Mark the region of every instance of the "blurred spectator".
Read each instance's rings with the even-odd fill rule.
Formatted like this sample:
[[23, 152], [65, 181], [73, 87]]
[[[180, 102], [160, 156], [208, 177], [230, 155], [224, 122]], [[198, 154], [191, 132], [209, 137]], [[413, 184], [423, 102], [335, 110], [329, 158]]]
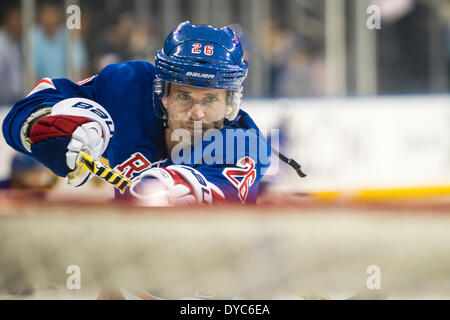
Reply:
[[287, 25], [275, 20], [268, 20], [262, 23], [262, 28], [260, 34], [261, 39], [260, 40], [262, 47], [262, 52], [265, 56], [264, 58], [269, 65], [269, 69], [270, 95], [277, 95], [276, 86], [279, 80], [280, 74], [293, 51], [295, 50], [295, 33]]
[[94, 50], [95, 54], [94, 58], [94, 72], [97, 73], [102, 69], [109, 64], [114, 63], [131, 60], [134, 58], [130, 46], [130, 39], [134, 26], [133, 18], [130, 12], [125, 11], [111, 17], [107, 24], [106, 33], [99, 33]]
[[325, 61], [318, 48], [313, 44], [304, 40], [303, 43], [297, 45], [287, 60], [280, 68], [277, 82], [275, 84], [275, 95], [292, 97], [297, 96], [322, 95], [326, 93], [325, 70]]
[[449, 17], [447, 25], [447, 70], [448, 86], [449, 92], [450, 90], [450, 17]]
[[153, 63], [154, 61], [156, 51], [160, 49], [161, 43], [159, 39], [156, 36], [154, 23], [152, 19], [147, 19], [138, 23], [137, 23], [132, 32], [130, 39], [130, 49], [133, 56], [133, 60], [145, 60]]
[[82, 42], [76, 38], [71, 41], [70, 51], [67, 55], [68, 31], [63, 23], [62, 9], [56, 5], [51, 3], [45, 3], [39, 8], [38, 19], [38, 24], [33, 29], [31, 33], [31, 40], [35, 62], [36, 74], [37, 79], [48, 77], [54, 78], [67, 77], [68, 70], [66, 70], [66, 60], [68, 57], [76, 70], [83, 70], [86, 66], [87, 58], [86, 51]]
[[[429, 38], [429, 17], [431, 9], [427, 3], [406, 0], [384, 1], [378, 1], [377, 4], [380, 5], [382, 16], [382, 32], [377, 33], [378, 88], [381, 93], [412, 92], [423, 92], [429, 90], [429, 63], [430, 59]], [[398, 2], [400, 5], [393, 5]]]
[[318, 46], [291, 28], [285, 23], [275, 20], [268, 20], [261, 25], [263, 25], [261, 33], [261, 43], [265, 60], [269, 65], [270, 96], [299, 96], [324, 94], [325, 88], [325, 62], [323, 56]]
[[39, 162], [30, 156], [18, 153], [12, 158], [11, 169], [11, 173], [9, 178], [0, 182], [0, 189], [18, 189], [42, 192], [54, 186], [57, 181], [57, 177], [52, 172]]
[[0, 32], [0, 76], [2, 80], [0, 87], [0, 104], [5, 103], [11, 103], [16, 101], [22, 96], [22, 72], [20, 40], [21, 34], [21, 12], [18, 6], [9, 6], [4, 12], [0, 22], [1, 23]]

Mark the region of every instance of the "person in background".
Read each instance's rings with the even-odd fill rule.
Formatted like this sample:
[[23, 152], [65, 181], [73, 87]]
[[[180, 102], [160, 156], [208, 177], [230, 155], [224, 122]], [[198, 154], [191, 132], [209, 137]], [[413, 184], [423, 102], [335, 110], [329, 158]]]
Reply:
[[0, 105], [3, 104], [13, 103], [22, 96], [22, 69], [20, 41], [21, 33], [21, 13], [20, 8], [16, 5], [10, 5], [4, 12], [0, 19], [0, 77], [5, 80], [1, 82], [0, 89]]
[[106, 66], [113, 63], [117, 63], [134, 59], [132, 51], [130, 47], [130, 41], [132, 37], [133, 30], [135, 26], [131, 12], [125, 11], [108, 18], [106, 32], [104, 33], [100, 33], [96, 40], [96, 44], [94, 47], [94, 54], [93, 58], [94, 66], [94, 73], [98, 73]]
[[13, 158], [11, 164], [11, 173], [8, 179], [0, 181], [0, 189], [12, 189], [29, 190], [41, 192], [52, 188], [57, 183], [57, 177], [41, 163], [30, 156], [24, 154], [18, 153]]
[[[447, 73], [449, 80], [450, 80], [450, 20], [449, 18], [447, 26], [447, 69], [448, 67]], [[450, 81], [449, 82], [448, 87], [450, 91]]]
[[87, 62], [87, 55], [86, 50], [82, 41], [75, 39], [71, 40], [71, 46], [69, 54], [67, 54], [67, 39], [69, 31], [63, 23], [62, 9], [58, 6], [50, 2], [46, 2], [40, 7], [38, 13], [38, 23], [33, 29], [31, 33], [31, 43], [35, 66], [36, 78], [40, 79], [44, 77], [59, 78], [66, 77], [68, 72], [66, 60], [68, 57], [75, 70], [82, 70], [86, 68]]
[[286, 58], [285, 61], [287, 62], [280, 67], [277, 80], [275, 84], [274, 91], [277, 96], [291, 97], [298, 96], [312, 96], [323, 95], [326, 93], [325, 62], [320, 46], [305, 38], [301, 39], [299, 38], [296, 42], [294, 48]]

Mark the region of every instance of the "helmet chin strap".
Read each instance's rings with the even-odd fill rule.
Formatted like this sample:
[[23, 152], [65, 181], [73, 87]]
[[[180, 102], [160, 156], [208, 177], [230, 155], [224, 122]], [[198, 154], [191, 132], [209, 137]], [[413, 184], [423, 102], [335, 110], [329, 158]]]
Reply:
[[[260, 138], [264, 140], [268, 145], [271, 149], [274, 154], [280, 159], [295, 170], [300, 177], [303, 178], [307, 176], [301, 169], [301, 165], [295, 160], [286, 156], [270, 145], [268, 141], [264, 137], [260, 136]], [[231, 127], [236, 128], [241, 128], [235, 124], [231, 124]]]
[[224, 119], [212, 122], [213, 126], [215, 129], [219, 129], [223, 128], [223, 120]]
[[162, 102], [162, 99], [158, 99], [158, 102], [162, 111], [163, 115], [162, 116], [163, 123], [163, 127], [167, 129], [169, 128], [168, 121], [168, 114], [167, 110]]

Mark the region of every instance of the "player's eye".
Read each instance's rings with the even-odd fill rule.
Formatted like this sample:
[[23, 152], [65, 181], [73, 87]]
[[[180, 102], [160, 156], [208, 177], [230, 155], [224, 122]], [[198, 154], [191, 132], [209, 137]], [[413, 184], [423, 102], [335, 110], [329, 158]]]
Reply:
[[178, 98], [182, 100], [187, 100], [189, 99], [189, 95], [183, 93], [179, 93], [181, 94], [178, 94]]
[[205, 98], [205, 102], [210, 103], [216, 102], [217, 101], [217, 97], [215, 96], [208, 96]]

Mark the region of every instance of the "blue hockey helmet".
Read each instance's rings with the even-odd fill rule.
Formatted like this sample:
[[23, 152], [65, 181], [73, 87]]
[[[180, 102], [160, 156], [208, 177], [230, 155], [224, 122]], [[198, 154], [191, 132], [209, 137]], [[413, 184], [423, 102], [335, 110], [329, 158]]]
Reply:
[[233, 121], [239, 110], [242, 96], [242, 84], [246, 77], [248, 66], [247, 62], [243, 57], [243, 50], [237, 35], [228, 27], [218, 28], [207, 25], [194, 25], [187, 21], [178, 25], [166, 38], [163, 48], [157, 51], [155, 62], [157, 73], [154, 89], [156, 94], [160, 96], [164, 95], [164, 88], [165, 82], [172, 82], [184, 85], [218, 89], [226, 89], [230, 91], [227, 99], [234, 109], [226, 118]]

